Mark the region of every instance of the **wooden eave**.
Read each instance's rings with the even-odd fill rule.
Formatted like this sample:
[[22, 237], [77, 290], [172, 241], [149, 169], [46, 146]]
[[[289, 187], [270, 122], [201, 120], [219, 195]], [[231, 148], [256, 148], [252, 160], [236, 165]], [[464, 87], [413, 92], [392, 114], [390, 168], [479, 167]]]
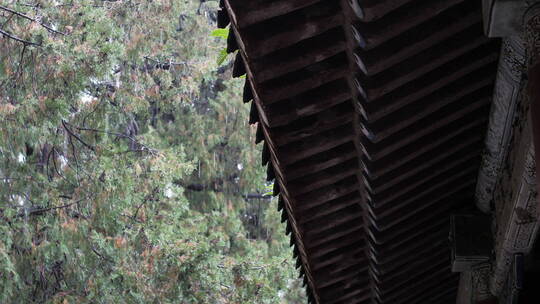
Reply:
[[452, 303], [456, 296], [458, 276], [450, 271], [449, 249], [447, 241], [450, 214], [473, 206], [474, 189], [489, 112], [500, 47], [499, 42], [485, 38], [482, 31], [480, 2], [460, 0], [437, 1], [426, 0], [221, 0], [218, 21], [220, 27], [231, 26], [227, 47], [229, 52], [238, 51], [233, 75], [247, 74], [243, 100], [251, 103], [250, 123], [257, 123], [257, 142], [263, 142], [263, 164], [268, 165], [268, 180], [275, 180], [275, 195], [279, 194], [279, 205], [307, 291], [310, 303], [361, 303], [368, 304]]

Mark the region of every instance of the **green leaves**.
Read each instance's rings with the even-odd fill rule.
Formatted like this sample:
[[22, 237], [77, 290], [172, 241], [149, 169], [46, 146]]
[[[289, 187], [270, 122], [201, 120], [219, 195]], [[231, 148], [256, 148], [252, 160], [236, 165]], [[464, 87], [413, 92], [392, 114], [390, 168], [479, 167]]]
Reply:
[[[226, 41], [227, 40], [230, 33], [230, 29], [228, 28], [224, 28], [226, 29], [215, 29], [211, 32], [211, 36], [213, 37], [217, 37]], [[220, 50], [220, 51], [216, 61], [218, 66], [222, 65], [226, 59], [227, 59], [228, 55], [226, 48], [224, 48]]]
[[226, 50], [227, 49], [222, 49], [219, 54], [216, 62], [218, 66], [222, 65], [227, 58], [228, 54]]
[[216, 37], [218, 37], [226, 40], [228, 38], [229, 34], [229, 28], [224, 28], [226, 29], [216, 29], [212, 31], [211, 36]]

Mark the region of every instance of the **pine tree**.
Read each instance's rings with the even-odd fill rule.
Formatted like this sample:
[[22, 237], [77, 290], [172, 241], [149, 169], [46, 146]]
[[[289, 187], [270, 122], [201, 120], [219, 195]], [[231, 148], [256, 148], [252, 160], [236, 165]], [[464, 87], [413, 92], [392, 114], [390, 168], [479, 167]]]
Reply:
[[0, 303], [301, 303], [304, 298], [275, 202], [268, 197], [260, 160], [260, 148], [254, 144], [254, 129], [248, 125], [248, 110], [242, 103], [240, 82], [232, 79], [230, 61], [215, 65], [224, 41], [211, 35], [215, 23], [217, 3], [213, 1], [187, 0], [135, 1], [37, 1], [30, 3], [9, 0], [0, 7]]

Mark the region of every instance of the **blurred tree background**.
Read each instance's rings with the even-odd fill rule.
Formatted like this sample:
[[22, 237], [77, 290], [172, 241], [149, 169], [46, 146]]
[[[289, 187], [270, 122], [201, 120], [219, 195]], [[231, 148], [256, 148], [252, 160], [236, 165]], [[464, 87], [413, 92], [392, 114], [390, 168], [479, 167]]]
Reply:
[[225, 42], [211, 35], [215, 26], [218, 1], [202, 0], [2, 0], [0, 4], [0, 303], [305, 303], [305, 298], [275, 201], [269, 197], [260, 161], [260, 148], [254, 144], [254, 128], [248, 125], [248, 110], [242, 102], [242, 81], [231, 79], [232, 62], [216, 63]]

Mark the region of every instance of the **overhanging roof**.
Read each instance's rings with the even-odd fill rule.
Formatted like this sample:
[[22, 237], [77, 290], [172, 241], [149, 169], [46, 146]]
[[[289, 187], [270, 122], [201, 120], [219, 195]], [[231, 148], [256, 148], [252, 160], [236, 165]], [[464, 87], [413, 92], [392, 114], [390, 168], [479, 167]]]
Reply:
[[229, 52], [239, 50], [234, 69], [236, 77], [248, 71], [244, 96], [246, 102], [252, 100], [251, 123], [258, 123], [257, 141], [264, 141], [263, 163], [268, 164], [268, 179], [275, 179], [276, 190], [301, 272], [307, 285], [310, 301], [318, 303], [454, 303], [459, 277], [451, 272], [447, 240], [450, 214], [473, 205], [474, 190], [489, 110], [500, 44], [483, 36], [480, 1], [386, 0], [341, 1], [333, 0], [222, 0], [219, 21], [221, 28], [231, 23], [232, 32], [227, 43]]

